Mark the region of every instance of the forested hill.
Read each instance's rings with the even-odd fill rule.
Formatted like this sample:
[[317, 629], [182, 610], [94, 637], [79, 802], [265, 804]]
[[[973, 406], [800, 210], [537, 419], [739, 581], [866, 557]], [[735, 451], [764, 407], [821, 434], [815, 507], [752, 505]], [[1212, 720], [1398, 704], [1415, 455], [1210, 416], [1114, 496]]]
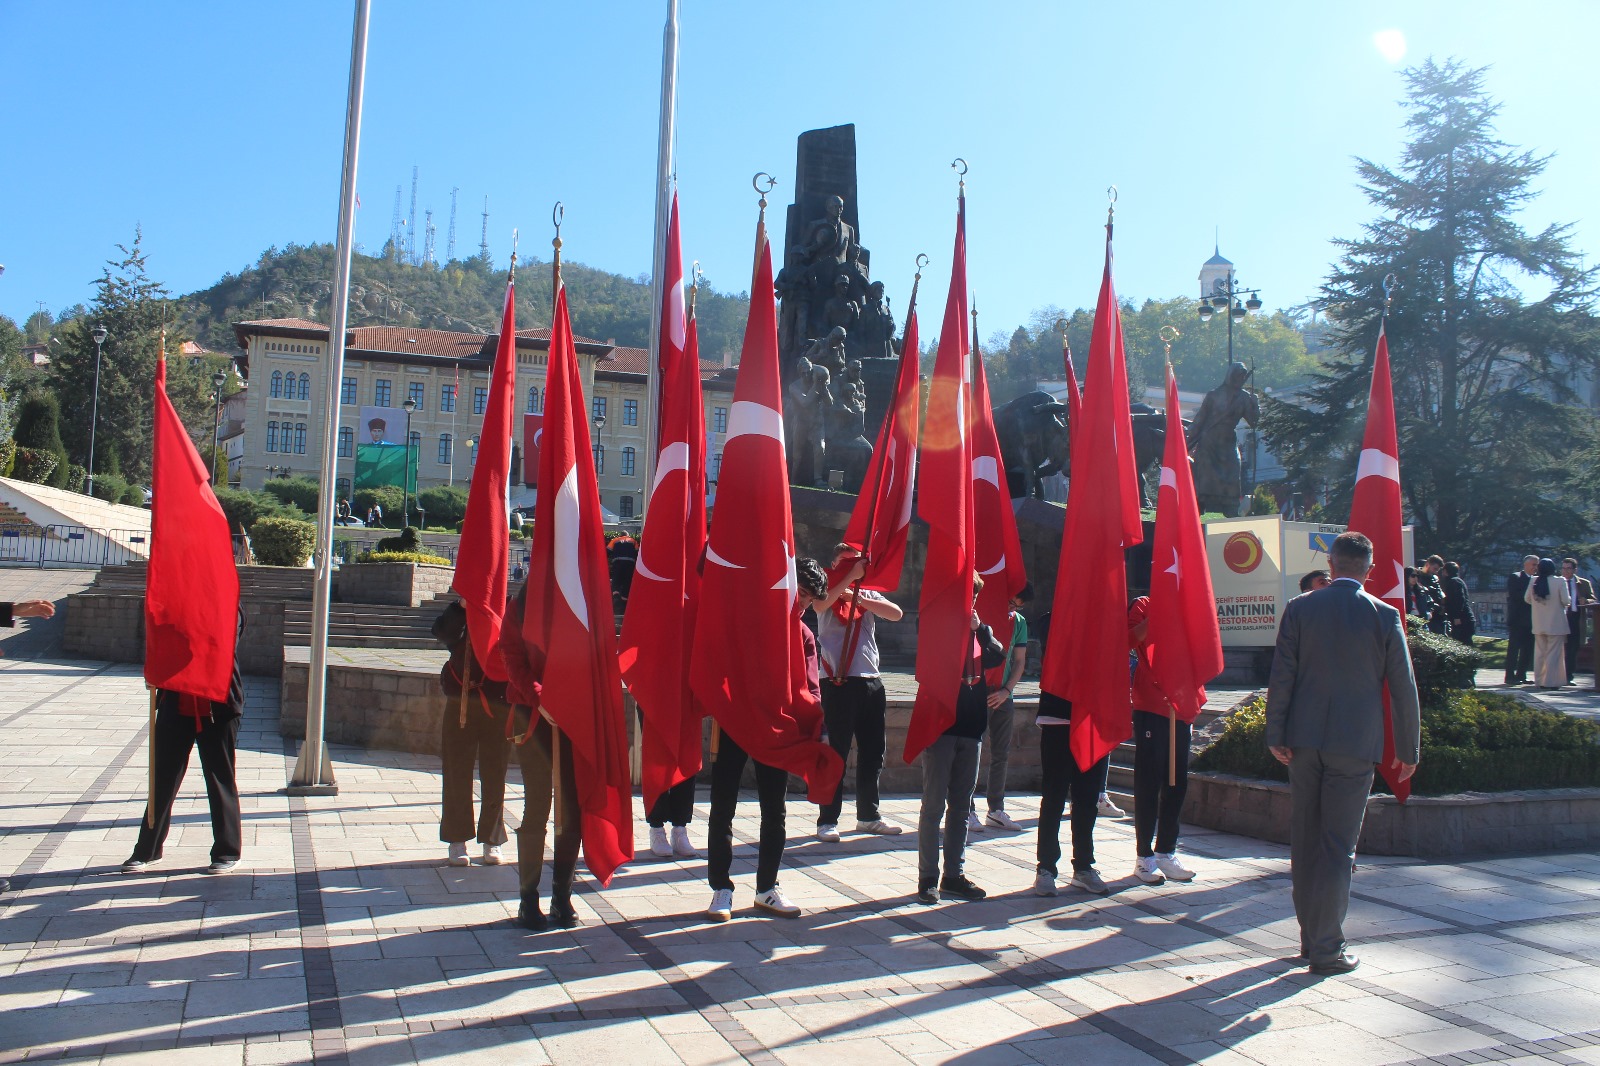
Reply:
[[[479, 258], [418, 267], [390, 258], [375, 258], [357, 254], [352, 263], [350, 326], [391, 324], [480, 333], [498, 332], [508, 271], [490, 267]], [[241, 273], [227, 275], [211, 287], [179, 298], [183, 316], [198, 342], [212, 350], [231, 354], [237, 345], [232, 327], [237, 321], [293, 317], [329, 322], [335, 247], [327, 244], [270, 249]], [[576, 334], [635, 347], [646, 347], [650, 320], [650, 287], [647, 283], [564, 260], [562, 269]], [[697, 303], [701, 352], [708, 359], [739, 348], [747, 312], [748, 294], [732, 296], [712, 292], [703, 287]], [[549, 326], [553, 279], [549, 263], [526, 259], [518, 264], [517, 328]]]

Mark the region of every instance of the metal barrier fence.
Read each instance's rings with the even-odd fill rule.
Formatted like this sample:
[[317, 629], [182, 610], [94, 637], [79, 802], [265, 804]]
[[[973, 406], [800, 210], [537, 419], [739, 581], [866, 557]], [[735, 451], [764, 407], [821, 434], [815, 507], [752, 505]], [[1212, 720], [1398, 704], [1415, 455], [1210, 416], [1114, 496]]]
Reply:
[[73, 525], [54, 524], [42, 527], [33, 526], [0, 528], [0, 566], [19, 567], [97, 568], [148, 559], [150, 533], [145, 530], [105, 530]]

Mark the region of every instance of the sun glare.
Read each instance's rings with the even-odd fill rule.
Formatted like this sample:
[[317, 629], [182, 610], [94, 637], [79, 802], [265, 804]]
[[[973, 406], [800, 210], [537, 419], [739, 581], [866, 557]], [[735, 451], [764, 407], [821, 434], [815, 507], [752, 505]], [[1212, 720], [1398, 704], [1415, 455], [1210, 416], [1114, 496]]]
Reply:
[[1405, 57], [1407, 49], [1407, 40], [1402, 30], [1392, 28], [1378, 31], [1373, 38], [1375, 46], [1382, 57], [1391, 64], [1399, 63]]

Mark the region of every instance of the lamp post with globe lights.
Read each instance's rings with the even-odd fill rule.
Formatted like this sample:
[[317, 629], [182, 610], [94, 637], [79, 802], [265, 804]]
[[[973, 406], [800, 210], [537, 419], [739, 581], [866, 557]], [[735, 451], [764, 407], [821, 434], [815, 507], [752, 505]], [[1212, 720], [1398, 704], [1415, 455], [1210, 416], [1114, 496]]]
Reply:
[[103, 345], [108, 336], [108, 332], [103, 325], [97, 324], [90, 333], [96, 345], [96, 356], [91, 419], [91, 432], [86, 479], [86, 493], [92, 496], [94, 491], [95, 449], [98, 409], [98, 393]]
[[213, 374], [212, 379], [214, 387], [214, 431], [213, 436], [212, 483], [215, 484], [215, 474], [220, 456], [220, 407], [222, 400], [222, 392], [227, 376], [220, 370]]

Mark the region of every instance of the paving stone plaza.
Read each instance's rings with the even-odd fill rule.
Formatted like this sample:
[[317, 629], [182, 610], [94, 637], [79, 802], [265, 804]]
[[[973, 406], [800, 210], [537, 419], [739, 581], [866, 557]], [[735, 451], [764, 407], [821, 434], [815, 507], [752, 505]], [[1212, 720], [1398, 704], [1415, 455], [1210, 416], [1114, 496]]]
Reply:
[[[1101, 821], [1096, 842], [1112, 896], [1032, 896], [1035, 795], [1011, 801], [1023, 832], [975, 836], [968, 871], [992, 896], [982, 903], [914, 904], [915, 797], [892, 796], [885, 816], [908, 830], [899, 838], [812, 839], [813, 808], [793, 797], [781, 886], [806, 912], [796, 921], [756, 917], [751, 908], [757, 804], [748, 793], [737, 825], [735, 920], [707, 924], [704, 862], [654, 861], [644, 849], [604, 892], [580, 874], [579, 930], [529, 935], [511, 924], [518, 896], [515, 867], [447, 868], [438, 838], [439, 766], [430, 758], [334, 746], [339, 795], [301, 800], [283, 794], [295, 746], [278, 735], [277, 680], [252, 679], [238, 763], [245, 818], [245, 860], [229, 874], [206, 877], [210, 828], [197, 766], [185, 782], [164, 860], [140, 876], [121, 876], [141, 816], [146, 781], [145, 696], [138, 666], [56, 659], [42, 638], [19, 632], [0, 661], [0, 761], [8, 787], [0, 809], [0, 869], [14, 884], [0, 902], [0, 1060], [198, 1064], [479, 1062], [566, 1063], [1175, 1063], [1600, 1062], [1600, 855], [1567, 853], [1457, 863], [1363, 858], [1348, 930], [1364, 963], [1356, 975], [1318, 980], [1289, 958], [1297, 948], [1285, 847], [1191, 828], [1183, 849], [1199, 880], [1152, 889], [1132, 880], [1131, 824]], [[1586, 680], [1571, 709], [1600, 706]], [[507, 820], [521, 811], [514, 766]], [[11, 595], [53, 594], [12, 580]], [[704, 796], [690, 832], [703, 843]]]

